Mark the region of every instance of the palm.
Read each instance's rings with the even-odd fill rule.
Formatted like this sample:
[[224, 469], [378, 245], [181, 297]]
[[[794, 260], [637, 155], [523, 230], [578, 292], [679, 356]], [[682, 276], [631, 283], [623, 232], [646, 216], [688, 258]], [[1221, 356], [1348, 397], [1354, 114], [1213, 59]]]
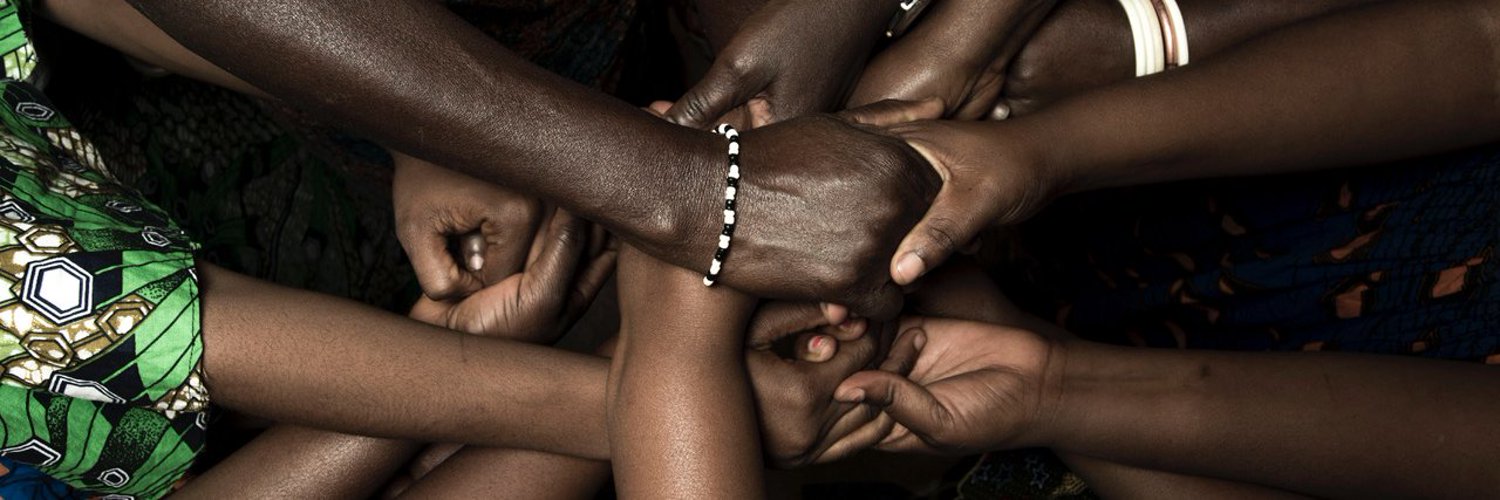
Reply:
[[919, 330], [926, 340], [909, 378], [913, 384], [893, 388], [888, 395], [871, 394], [871, 399], [889, 404], [887, 411], [899, 423], [879, 447], [887, 450], [949, 454], [1010, 447], [1026, 441], [1029, 421], [1039, 410], [1043, 402], [1043, 377], [1052, 346], [1041, 337], [1028, 331], [979, 323], [937, 319], [920, 319], [907, 326], [909, 336]]

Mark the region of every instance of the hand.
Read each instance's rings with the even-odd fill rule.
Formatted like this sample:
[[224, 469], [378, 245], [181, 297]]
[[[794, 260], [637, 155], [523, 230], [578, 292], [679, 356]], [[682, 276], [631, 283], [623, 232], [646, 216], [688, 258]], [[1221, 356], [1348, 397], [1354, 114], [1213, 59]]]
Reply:
[[949, 261], [911, 286], [907, 288], [907, 308], [910, 313], [921, 316], [961, 320], [1013, 326], [1018, 326], [1035, 318], [1024, 313], [1010, 301], [984, 270], [970, 258], [958, 258]]
[[550, 216], [546, 230], [531, 243], [524, 269], [461, 299], [440, 301], [425, 297], [420, 298], [410, 314], [415, 319], [472, 334], [505, 338], [534, 343], [552, 343], [565, 332], [589, 306], [614, 270], [618, 251], [606, 245], [590, 245], [587, 223], [562, 210], [557, 210]]
[[[900, 309], [901, 292], [888, 278], [887, 259], [906, 230], [911, 227], [936, 190], [938, 178], [919, 155], [898, 140], [856, 123], [887, 123], [934, 110], [933, 103], [884, 103], [846, 113], [845, 117], [810, 116], [746, 132], [741, 137], [742, 178], [737, 199], [739, 219], [733, 243], [720, 277], [726, 285], [760, 296], [798, 300], [826, 300], [847, 305], [862, 316], [888, 320]], [[700, 269], [713, 254], [722, 220], [722, 191], [713, 190], [710, 198], [696, 203], [698, 225], [693, 230], [651, 253], [674, 255], [673, 262]]]
[[[465, 296], [514, 274], [521, 269], [541, 218], [541, 203], [499, 187], [394, 151], [395, 175], [393, 182], [393, 198], [397, 235], [409, 256], [425, 295], [438, 301]], [[449, 238], [459, 238], [465, 254], [464, 263], [455, 262], [448, 249]]]
[[914, 344], [920, 353], [908, 378], [879, 370], [858, 373], [845, 380], [836, 393], [837, 400], [850, 403], [861, 402], [880, 408], [897, 423], [877, 447], [889, 451], [954, 455], [1038, 445], [1040, 433], [1055, 403], [1063, 348], [1033, 332], [1001, 326], [952, 320], [915, 318], [902, 322], [903, 333], [896, 345]]
[[[748, 338], [747, 363], [761, 421], [764, 451], [773, 467], [790, 468], [839, 460], [872, 446], [888, 434], [895, 422], [870, 405], [839, 403], [833, 399], [834, 391], [844, 379], [857, 372], [876, 367], [904, 377], [918, 354], [910, 343], [882, 356], [895, 331], [894, 324], [870, 325], [863, 320], [852, 320], [840, 325], [829, 325], [814, 304], [773, 302], [760, 308], [752, 320]], [[772, 344], [791, 335], [796, 335], [794, 360], [784, 359], [771, 348]]]
[[905, 140], [926, 159], [940, 175], [944, 184], [927, 212], [901, 243], [890, 263], [890, 272], [896, 283], [907, 286], [970, 243], [984, 228], [998, 224], [1013, 224], [1028, 218], [1065, 189], [1070, 182], [1067, 173], [1046, 168], [1035, 157], [1025, 139], [1012, 132], [1014, 125], [1002, 122], [922, 121], [889, 126], [886, 131]]
[[778, 122], [812, 113], [831, 111], [844, 100], [851, 84], [897, 8], [896, 0], [771, 0], [743, 22], [735, 36], [720, 53], [702, 80], [686, 93], [666, 115], [672, 121], [692, 128], [705, 129], [736, 107], [749, 104], [754, 126]]
[[[1081, 0], [1061, 3], [1028, 40], [1009, 65], [1004, 77], [1004, 92], [996, 106], [995, 116], [1022, 116], [1068, 96], [1134, 78], [1134, 59], [1129, 22], [1115, 0]], [[1200, 50], [1194, 50], [1194, 56], [1200, 56]]]
[[974, 120], [990, 115], [1003, 87], [1007, 85], [1005, 77], [1011, 61], [1056, 4], [1057, 0], [943, 0], [933, 5], [910, 31], [874, 57], [864, 72], [848, 103], [852, 107], [888, 99], [915, 101], [936, 98], [944, 103], [944, 116], [964, 120]]

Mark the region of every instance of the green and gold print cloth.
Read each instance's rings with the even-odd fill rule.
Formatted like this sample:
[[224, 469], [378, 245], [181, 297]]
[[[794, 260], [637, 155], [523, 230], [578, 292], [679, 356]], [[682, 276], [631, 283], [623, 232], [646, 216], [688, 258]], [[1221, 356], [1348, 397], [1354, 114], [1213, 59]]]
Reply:
[[[0, 492], [16, 468], [30, 467], [83, 493], [109, 498], [157, 498], [169, 493], [203, 446], [208, 398], [201, 371], [200, 294], [192, 256], [197, 247], [166, 214], [114, 180], [93, 149], [42, 94], [21, 80], [0, 79], [0, 263], [0, 457], [10, 470], [0, 473]], [[13, 2], [0, 0], [0, 56], [8, 77], [25, 77], [34, 63]]]

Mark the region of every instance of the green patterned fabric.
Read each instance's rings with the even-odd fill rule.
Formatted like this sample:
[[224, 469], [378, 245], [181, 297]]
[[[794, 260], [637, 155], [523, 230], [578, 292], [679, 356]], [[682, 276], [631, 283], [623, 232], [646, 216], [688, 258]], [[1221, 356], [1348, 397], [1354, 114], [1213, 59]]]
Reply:
[[36, 64], [36, 54], [24, 31], [23, 21], [20, 14], [20, 6], [17, 1], [9, 0], [0, 0], [0, 62], [3, 62], [6, 78], [17, 80], [26, 80], [30, 75]]
[[[32, 467], [83, 492], [117, 498], [157, 498], [169, 493], [203, 446], [208, 398], [201, 373], [200, 296], [192, 253], [199, 247], [162, 211], [116, 182], [97, 154], [41, 93], [20, 80], [0, 79], [0, 211], [0, 397], [0, 455], [10, 463]], [[7, 47], [2, 57], [9, 75], [23, 78], [30, 69], [29, 49]], [[20, 26], [14, 3], [0, 5], [0, 27]]]

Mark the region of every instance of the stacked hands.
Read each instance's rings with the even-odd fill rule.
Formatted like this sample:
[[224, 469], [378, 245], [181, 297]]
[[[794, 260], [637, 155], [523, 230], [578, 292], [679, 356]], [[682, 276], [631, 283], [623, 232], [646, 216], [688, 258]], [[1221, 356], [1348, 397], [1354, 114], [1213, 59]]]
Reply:
[[[965, 259], [943, 267], [950, 256], [976, 245], [976, 236], [988, 227], [1022, 221], [1064, 190], [1072, 179], [1041, 164], [1020, 139], [1008, 140], [989, 123], [946, 120], [1003, 119], [1065, 92], [1071, 82], [1035, 82], [1036, 62], [1053, 59], [1055, 43], [1029, 43], [1036, 31], [1056, 1], [939, 2], [924, 15], [944, 21], [922, 23], [867, 61], [895, 10], [890, 0], [839, 2], [772, 0], [746, 19], [702, 81], [676, 102], [656, 102], [645, 111], [675, 123], [704, 130], [724, 121], [743, 130], [739, 230], [722, 278], [729, 287], [768, 298], [757, 308], [746, 335], [746, 362], [762, 426], [765, 454], [773, 464], [785, 467], [834, 460], [867, 448], [952, 454], [1039, 443], [1037, 428], [1055, 397], [1055, 369], [1067, 334], [1016, 310], [977, 267]], [[414, 318], [467, 333], [552, 344], [578, 319], [612, 275], [620, 245], [599, 227], [532, 198], [395, 152], [398, 235], [410, 255], [425, 295], [411, 311]], [[671, 241], [631, 241], [634, 246], [668, 262], [694, 269], [706, 263], [714, 238], [675, 234]], [[717, 232], [716, 205], [705, 200], [704, 230]], [[696, 280], [663, 280], [654, 286], [701, 287]], [[598, 351], [608, 357], [616, 344], [611, 338]], [[660, 294], [660, 290], [620, 290], [620, 294]], [[846, 29], [828, 37], [828, 25]], [[821, 115], [844, 104], [850, 109]]]

